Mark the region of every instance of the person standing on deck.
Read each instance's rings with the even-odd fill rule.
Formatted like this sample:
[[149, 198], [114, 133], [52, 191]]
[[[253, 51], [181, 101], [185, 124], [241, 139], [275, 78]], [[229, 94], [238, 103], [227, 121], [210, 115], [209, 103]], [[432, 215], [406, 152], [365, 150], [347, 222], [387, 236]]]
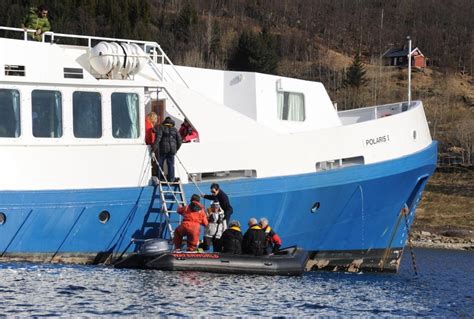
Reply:
[[153, 112], [148, 113], [146, 117], [145, 128], [145, 141], [147, 145], [153, 145], [155, 138], [156, 133], [155, 131], [155, 127], [157, 123], [158, 119], [158, 117], [156, 113], [152, 111]]
[[179, 132], [179, 133], [182, 139], [183, 143], [187, 143], [197, 141], [199, 137], [198, 133], [191, 125], [186, 118], [180, 127]]
[[206, 226], [208, 225], [208, 221], [203, 207], [200, 203], [199, 195], [193, 193], [190, 204], [186, 206], [179, 206], [177, 213], [183, 216], [183, 220], [181, 224], [177, 227], [174, 233], [174, 238], [173, 238], [175, 249], [181, 249], [182, 243], [182, 239], [185, 235], [187, 238], [187, 251], [195, 251], [198, 245], [199, 240], [200, 236], [200, 229], [201, 225]]
[[233, 212], [233, 209], [230, 203], [229, 199], [227, 195], [220, 187], [217, 183], [213, 183], [210, 188], [211, 194], [212, 195], [208, 195], [202, 194], [203, 198], [214, 201], [218, 201], [221, 207], [224, 211], [225, 219], [228, 226], [229, 224], [230, 218]]
[[280, 238], [276, 232], [269, 226], [269, 223], [267, 218], [260, 218], [259, 225], [261, 227], [264, 232], [266, 236], [266, 249], [265, 253], [267, 254], [274, 253], [278, 252], [282, 244], [282, 242]]
[[[155, 128], [156, 125], [158, 121], [158, 117], [156, 113], [152, 111], [147, 114], [145, 122], [145, 140], [146, 144], [152, 146], [154, 143], [156, 133]], [[158, 176], [159, 174], [158, 175], [159, 170], [158, 169], [157, 164], [153, 158], [151, 162], [152, 168], [152, 176]]]
[[46, 32], [51, 30], [51, 26], [47, 16], [48, 12], [48, 8], [44, 5], [41, 5], [36, 8], [32, 7], [22, 23], [22, 27], [25, 31], [28, 29], [33, 29], [37, 32], [28, 34], [28, 38], [31, 40], [42, 41], [42, 34]]
[[[159, 165], [163, 171], [165, 162], [166, 160], [168, 170], [167, 177], [168, 182], [176, 182], [175, 177], [174, 164], [175, 156], [177, 152], [181, 146], [182, 142], [181, 138], [175, 126], [175, 122], [170, 117], [166, 117], [162, 124], [158, 128], [156, 134], [155, 140], [153, 146], [153, 151], [158, 159]], [[164, 178], [160, 172], [160, 179]]]

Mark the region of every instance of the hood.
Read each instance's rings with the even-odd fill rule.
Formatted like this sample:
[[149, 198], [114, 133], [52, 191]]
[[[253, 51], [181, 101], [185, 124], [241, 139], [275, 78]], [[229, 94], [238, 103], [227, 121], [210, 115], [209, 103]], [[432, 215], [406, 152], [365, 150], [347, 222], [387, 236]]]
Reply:
[[162, 124], [165, 125], [170, 126], [174, 126], [175, 124], [175, 123], [171, 117], [166, 117]]

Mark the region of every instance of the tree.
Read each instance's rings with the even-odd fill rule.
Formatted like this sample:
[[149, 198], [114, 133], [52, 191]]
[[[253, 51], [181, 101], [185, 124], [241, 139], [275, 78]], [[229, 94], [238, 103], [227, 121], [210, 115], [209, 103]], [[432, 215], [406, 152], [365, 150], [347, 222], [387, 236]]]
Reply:
[[360, 59], [360, 55], [359, 53], [354, 56], [351, 66], [346, 70], [344, 85], [347, 86], [358, 89], [362, 86], [364, 86], [367, 82], [366, 76], [366, 72], [365, 68]]
[[273, 74], [277, 72], [279, 58], [277, 54], [276, 42], [273, 36], [264, 29], [261, 33], [255, 33], [251, 31], [245, 31], [240, 35], [237, 47], [228, 62], [228, 69], [235, 70], [257, 72]]
[[365, 85], [367, 83], [366, 72], [365, 68], [360, 59], [360, 54], [356, 54], [353, 59], [352, 63], [347, 69], [344, 74], [343, 86], [344, 88], [344, 100], [345, 102], [343, 106], [344, 108], [349, 109], [353, 108], [360, 107], [364, 104], [364, 99], [362, 93], [362, 89]]
[[188, 1], [181, 10], [178, 15], [174, 28], [174, 32], [177, 39], [187, 44], [195, 37], [195, 28], [198, 23], [198, 17], [197, 12], [194, 6]]

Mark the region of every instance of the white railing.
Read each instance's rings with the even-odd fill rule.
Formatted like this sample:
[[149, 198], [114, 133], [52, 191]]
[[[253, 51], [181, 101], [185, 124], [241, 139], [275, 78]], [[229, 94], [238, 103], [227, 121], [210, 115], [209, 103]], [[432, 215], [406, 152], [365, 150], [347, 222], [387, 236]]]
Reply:
[[[143, 46], [144, 52], [146, 52], [152, 63], [161, 65], [161, 70], [157, 70], [161, 76], [161, 80], [165, 81], [164, 70], [164, 65], [166, 64], [170, 65], [172, 69], [177, 75], [184, 85], [189, 88], [187, 83], [178, 71], [175, 66], [157, 42], [136, 40], [117, 38], [90, 36], [57, 33], [49, 31], [42, 34], [41, 42], [49, 42], [54, 43], [56, 38], [66, 38], [87, 40], [87, 47], [92, 49], [92, 41], [106, 41], [117, 42], [134, 43]], [[0, 30], [18, 32], [23, 33], [23, 40], [28, 41], [28, 33], [33, 33], [37, 30], [18, 28], [0, 26]], [[48, 36], [50, 37], [50, 41], [46, 41]], [[161, 61], [158, 62], [159, 57]]]
[[369, 107], [347, 110], [338, 112], [338, 115], [344, 125], [353, 124], [381, 118], [401, 113], [406, 111], [416, 106], [421, 102], [417, 101], [412, 101], [409, 106], [407, 102], [402, 102]]

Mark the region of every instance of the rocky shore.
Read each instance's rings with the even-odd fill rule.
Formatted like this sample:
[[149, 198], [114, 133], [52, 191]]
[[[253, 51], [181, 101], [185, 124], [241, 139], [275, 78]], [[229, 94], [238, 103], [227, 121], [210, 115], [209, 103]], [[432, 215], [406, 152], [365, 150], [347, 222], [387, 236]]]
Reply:
[[449, 230], [437, 233], [426, 231], [415, 230], [412, 234], [413, 243], [415, 247], [424, 248], [437, 248], [444, 249], [467, 250], [474, 250], [474, 232], [471, 230]]

